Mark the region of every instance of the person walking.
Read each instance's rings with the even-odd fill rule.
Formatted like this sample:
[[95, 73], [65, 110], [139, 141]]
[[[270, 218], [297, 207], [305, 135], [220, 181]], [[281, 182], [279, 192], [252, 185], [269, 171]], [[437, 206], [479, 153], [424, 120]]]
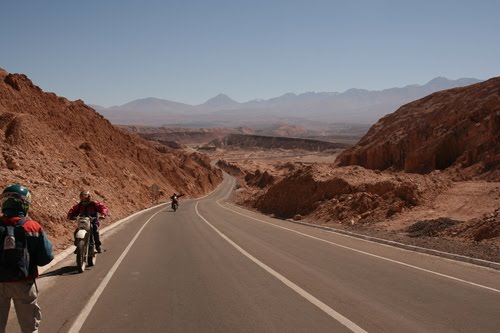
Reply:
[[37, 302], [38, 298], [38, 291], [35, 280], [38, 276], [38, 266], [45, 266], [53, 260], [52, 244], [47, 237], [41, 225], [37, 222], [29, 218], [27, 214], [31, 203], [31, 193], [27, 188], [19, 184], [14, 184], [5, 188], [0, 196], [2, 216], [0, 218], [0, 333], [5, 332], [12, 299], [22, 333], [38, 332], [41, 319], [41, 311]]

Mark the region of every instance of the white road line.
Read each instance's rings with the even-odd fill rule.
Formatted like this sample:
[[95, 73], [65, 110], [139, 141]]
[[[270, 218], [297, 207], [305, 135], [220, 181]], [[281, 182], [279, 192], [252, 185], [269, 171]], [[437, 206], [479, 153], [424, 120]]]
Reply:
[[197, 202], [195, 206], [195, 210], [198, 216], [218, 234], [241, 253], [287, 286], [331, 317], [349, 329], [353, 332], [360, 333], [367, 332], [345, 317], [331, 308], [327, 305], [300, 287], [253, 256], [246, 251], [229, 238], [215, 227], [200, 214], [198, 210], [198, 206], [199, 202]]
[[134, 237], [130, 242], [121, 255], [107, 274], [102, 281], [89, 300], [69, 330], [69, 333], [78, 333], [82, 327], [94, 306], [103, 292], [109, 282], [113, 276], [119, 266], [143, 230], [147, 225], [158, 213], [162, 212], [162, 209], [154, 214], [147, 220]]
[[[346, 246], [301, 232], [281, 226], [244, 214], [223, 205], [218, 201], [217, 202], [218, 205], [223, 208], [237, 214], [271, 226], [289, 231], [300, 235], [306, 237], [320, 241], [339, 247], [372, 257], [415, 269], [421, 271], [442, 277], [463, 283], [495, 292], [500, 294], [500, 290], [458, 278], [437, 272], [416, 266], [392, 259], [356, 249]], [[347, 235], [339, 234], [346, 237], [353, 237]]]

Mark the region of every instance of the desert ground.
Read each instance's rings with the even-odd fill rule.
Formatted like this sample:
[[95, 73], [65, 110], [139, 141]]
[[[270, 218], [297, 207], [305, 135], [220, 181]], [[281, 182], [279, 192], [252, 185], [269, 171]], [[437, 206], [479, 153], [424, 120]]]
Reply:
[[[390, 240], [495, 262], [500, 262], [500, 236], [497, 231], [500, 217], [500, 182], [477, 180], [455, 181], [453, 175], [437, 171], [427, 176], [413, 175], [402, 172], [388, 174], [392, 177], [407, 179], [417, 183], [421, 198], [416, 204], [396, 210], [390, 214], [381, 215], [371, 211], [372, 218], [363, 220], [360, 216], [358, 210], [347, 210], [347, 215], [332, 214], [332, 207], [343, 204], [334, 200], [327, 205], [320, 206], [311, 213], [285, 218], [292, 221], [331, 227]], [[235, 146], [206, 152], [213, 161], [225, 161], [220, 166], [238, 179], [238, 184], [231, 201], [252, 210], [260, 210], [258, 200], [271, 186], [298, 169], [314, 166], [315, 174], [321, 174], [325, 177], [334, 170], [345, 169], [342, 173], [353, 175], [359, 183], [370, 182], [372, 177], [384, 176], [385, 172], [373, 172], [360, 167], [339, 168], [334, 165], [335, 159], [340, 151], [313, 152], [299, 149], [292, 150], [252, 148], [244, 150]], [[260, 176], [260, 182], [253, 181], [256, 175]], [[275, 214], [267, 212], [270, 216]]]

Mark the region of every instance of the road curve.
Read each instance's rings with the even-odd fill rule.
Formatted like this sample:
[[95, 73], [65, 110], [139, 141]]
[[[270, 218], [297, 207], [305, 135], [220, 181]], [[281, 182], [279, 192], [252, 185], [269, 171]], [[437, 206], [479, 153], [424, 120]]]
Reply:
[[[227, 177], [217, 191], [202, 199], [181, 201], [180, 208], [175, 214], [168, 206], [161, 206], [138, 215], [102, 236], [106, 252], [99, 256], [96, 266], [77, 275], [73, 254], [54, 266], [39, 279], [40, 301], [43, 316], [41, 332], [389, 332], [497, 332], [500, 325], [500, 271], [400, 249], [327, 231], [270, 218], [240, 208], [224, 201], [234, 187], [234, 179]], [[7, 332], [19, 332], [18, 325], [11, 318]]]

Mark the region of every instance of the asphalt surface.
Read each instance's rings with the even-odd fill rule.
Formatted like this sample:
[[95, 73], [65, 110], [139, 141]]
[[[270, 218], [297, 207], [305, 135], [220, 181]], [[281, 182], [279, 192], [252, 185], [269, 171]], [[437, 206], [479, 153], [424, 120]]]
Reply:
[[[99, 255], [96, 266], [89, 268], [82, 274], [77, 273], [74, 255], [69, 256], [45, 272], [38, 281], [42, 314], [41, 332], [360, 332], [500, 332], [500, 271], [405, 250], [267, 217], [241, 209], [224, 201], [235, 183], [228, 177], [217, 191], [205, 198], [194, 200], [181, 200], [179, 210], [175, 213], [167, 205], [144, 211], [102, 235], [105, 253]], [[10, 320], [7, 332], [20, 332], [14, 316]]]

